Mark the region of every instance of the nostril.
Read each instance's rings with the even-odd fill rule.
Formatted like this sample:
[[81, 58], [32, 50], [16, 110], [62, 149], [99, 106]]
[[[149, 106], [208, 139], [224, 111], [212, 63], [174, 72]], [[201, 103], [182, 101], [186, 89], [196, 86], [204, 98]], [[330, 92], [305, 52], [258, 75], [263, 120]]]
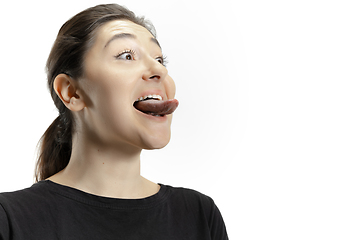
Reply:
[[158, 75], [154, 75], [149, 78], [150, 79], [160, 79], [160, 76]]

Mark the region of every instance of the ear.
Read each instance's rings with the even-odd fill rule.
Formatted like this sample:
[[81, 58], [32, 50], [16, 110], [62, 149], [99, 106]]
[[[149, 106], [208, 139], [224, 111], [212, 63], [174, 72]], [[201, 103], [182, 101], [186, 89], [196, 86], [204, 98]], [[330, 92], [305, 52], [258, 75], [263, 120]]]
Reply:
[[53, 86], [55, 91], [66, 107], [72, 111], [78, 111], [82, 110], [85, 106], [84, 100], [79, 93], [74, 80], [72, 78], [65, 74], [60, 74], [58, 75], [57, 75], [54, 81]]

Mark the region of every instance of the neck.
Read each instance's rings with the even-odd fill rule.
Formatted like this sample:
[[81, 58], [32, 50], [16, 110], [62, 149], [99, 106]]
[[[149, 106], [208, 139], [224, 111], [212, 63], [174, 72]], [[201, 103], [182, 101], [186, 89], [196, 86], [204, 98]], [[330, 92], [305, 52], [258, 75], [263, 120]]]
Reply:
[[140, 159], [141, 149], [124, 144], [123, 146], [109, 147], [101, 146], [84, 138], [85, 139], [78, 138], [73, 140], [73, 147], [71, 157], [68, 166], [62, 171], [49, 178], [49, 180], [78, 189], [93, 194], [101, 196], [119, 198], [143, 198], [155, 194], [159, 189], [158, 185], [147, 180], [140, 175]]

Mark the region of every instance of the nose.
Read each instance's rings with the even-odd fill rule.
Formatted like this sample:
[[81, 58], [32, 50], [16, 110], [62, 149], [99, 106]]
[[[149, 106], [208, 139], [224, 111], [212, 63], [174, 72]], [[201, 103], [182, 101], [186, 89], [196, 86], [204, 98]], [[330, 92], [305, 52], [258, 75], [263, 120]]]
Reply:
[[146, 69], [144, 73], [142, 78], [147, 81], [150, 80], [163, 80], [166, 76], [168, 73], [168, 72], [165, 66], [163, 65], [155, 59], [151, 58], [149, 58], [146, 62]]

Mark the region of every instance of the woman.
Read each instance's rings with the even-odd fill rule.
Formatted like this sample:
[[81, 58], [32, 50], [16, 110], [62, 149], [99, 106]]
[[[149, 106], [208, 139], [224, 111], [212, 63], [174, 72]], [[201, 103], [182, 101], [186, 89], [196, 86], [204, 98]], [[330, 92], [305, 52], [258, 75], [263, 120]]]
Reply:
[[161, 49], [152, 26], [142, 18], [138, 18], [130, 11], [117, 4], [95, 6], [78, 14], [64, 24], [60, 30], [47, 62], [48, 84], [54, 102], [59, 111], [59, 115], [43, 135], [36, 173], [37, 182], [30, 188], [11, 193], [0, 194], [0, 239], [166, 239], [228, 239], [224, 223], [220, 213], [212, 199], [196, 191], [154, 183], [140, 176], [140, 154], [142, 149], [156, 149], [164, 147], [170, 141], [170, 126], [172, 115], [179, 103], [175, 98], [175, 85], [167, 71]]

